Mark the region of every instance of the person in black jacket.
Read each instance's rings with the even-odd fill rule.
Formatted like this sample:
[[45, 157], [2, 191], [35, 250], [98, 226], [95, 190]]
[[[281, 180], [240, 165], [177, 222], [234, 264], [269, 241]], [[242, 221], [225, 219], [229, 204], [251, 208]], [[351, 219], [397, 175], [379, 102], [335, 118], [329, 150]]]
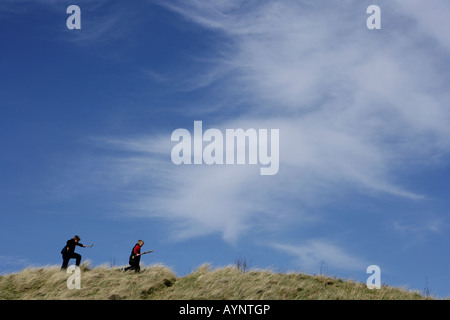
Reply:
[[[62, 257], [63, 261], [61, 268], [61, 270], [63, 270], [67, 268], [70, 259], [76, 259], [76, 266], [79, 266], [82, 258], [80, 254], [76, 253], [75, 252], [75, 248], [76, 246], [87, 247], [87, 246], [80, 243], [80, 237], [77, 235], [75, 235], [74, 238], [68, 240], [65, 247], [61, 250]], [[88, 247], [92, 247], [93, 244], [92, 244]]]

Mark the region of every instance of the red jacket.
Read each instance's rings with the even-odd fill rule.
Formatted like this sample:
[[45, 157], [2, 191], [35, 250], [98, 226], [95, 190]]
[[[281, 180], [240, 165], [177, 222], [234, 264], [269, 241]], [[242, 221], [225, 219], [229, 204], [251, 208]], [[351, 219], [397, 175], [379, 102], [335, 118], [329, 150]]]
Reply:
[[137, 243], [133, 248], [131, 254], [131, 255], [135, 255], [140, 254], [140, 252], [141, 246]]

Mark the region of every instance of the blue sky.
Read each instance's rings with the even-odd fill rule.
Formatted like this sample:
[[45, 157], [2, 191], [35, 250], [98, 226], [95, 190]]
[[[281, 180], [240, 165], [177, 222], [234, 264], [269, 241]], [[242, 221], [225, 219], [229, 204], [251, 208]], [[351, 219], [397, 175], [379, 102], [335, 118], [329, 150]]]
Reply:
[[[0, 151], [0, 216], [0, 273], [14, 272], [28, 266], [60, 265], [60, 251], [67, 240], [77, 233], [85, 244], [95, 243], [94, 247], [76, 250], [95, 265], [108, 264], [114, 258], [117, 265], [126, 265], [130, 249], [139, 238], [155, 253], [142, 259], [144, 264], [164, 263], [182, 277], [206, 262], [217, 268], [245, 259], [252, 268], [319, 273], [366, 282], [368, 265], [380, 265], [382, 283], [423, 291], [427, 283], [432, 295], [450, 297], [449, 253], [450, 151], [449, 65], [450, 39], [446, 28], [450, 5], [445, 0], [377, 1], [137, 1], [133, 3], [110, 1], [3, 0], [0, 4]], [[276, 128], [280, 130], [280, 171], [274, 176], [261, 176], [257, 167], [249, 165], [174, 165], [171, 160], [171, 132], [180, 127], [192, 131], [195, 120], [201, 120], [204, 128]], [[366, 8], [373, 3], [381, 7], [382, 30], [368, 30]], [[66, 8], [73, 3], [81, 7], [81, 30], [68, 30]]]

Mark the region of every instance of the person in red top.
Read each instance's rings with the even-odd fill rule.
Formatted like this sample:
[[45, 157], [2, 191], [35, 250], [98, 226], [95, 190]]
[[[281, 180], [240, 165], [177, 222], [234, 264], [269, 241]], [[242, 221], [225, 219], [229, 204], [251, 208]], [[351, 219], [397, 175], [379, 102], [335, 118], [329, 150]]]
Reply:
[[129, 258], [129, 262], [130, 266], [122, 269], [123, 271], [134, 270], [135, 270], [136, 273], [140, 272], [140, 265], [139, 267], [141, 252], [141, 248], [144, 244], [144, 240], [138, 240], [138, 241], [135, 245], [132, 250]]

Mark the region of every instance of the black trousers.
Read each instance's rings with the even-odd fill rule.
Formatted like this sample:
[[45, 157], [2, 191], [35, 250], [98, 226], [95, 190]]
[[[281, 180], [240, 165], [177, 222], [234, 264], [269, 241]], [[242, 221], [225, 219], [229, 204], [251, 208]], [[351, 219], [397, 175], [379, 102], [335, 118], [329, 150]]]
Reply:
[[139, 267], [140, 261], [140, 256], [130, 256], [129, 262], [130, 266], [125, 268], [124, 267], [124, 271], [133, 270], [135, 270], [136, 273], [140, 272], [140, 265]]
[[70, 259], [76, 259], [76, 266], [79, 266], [82, 258], [80, 254], [73, 252], [67, 252], [62, 254], [63, 263], [62, 264], [61, 269], [66, 269], [68, 265]]

